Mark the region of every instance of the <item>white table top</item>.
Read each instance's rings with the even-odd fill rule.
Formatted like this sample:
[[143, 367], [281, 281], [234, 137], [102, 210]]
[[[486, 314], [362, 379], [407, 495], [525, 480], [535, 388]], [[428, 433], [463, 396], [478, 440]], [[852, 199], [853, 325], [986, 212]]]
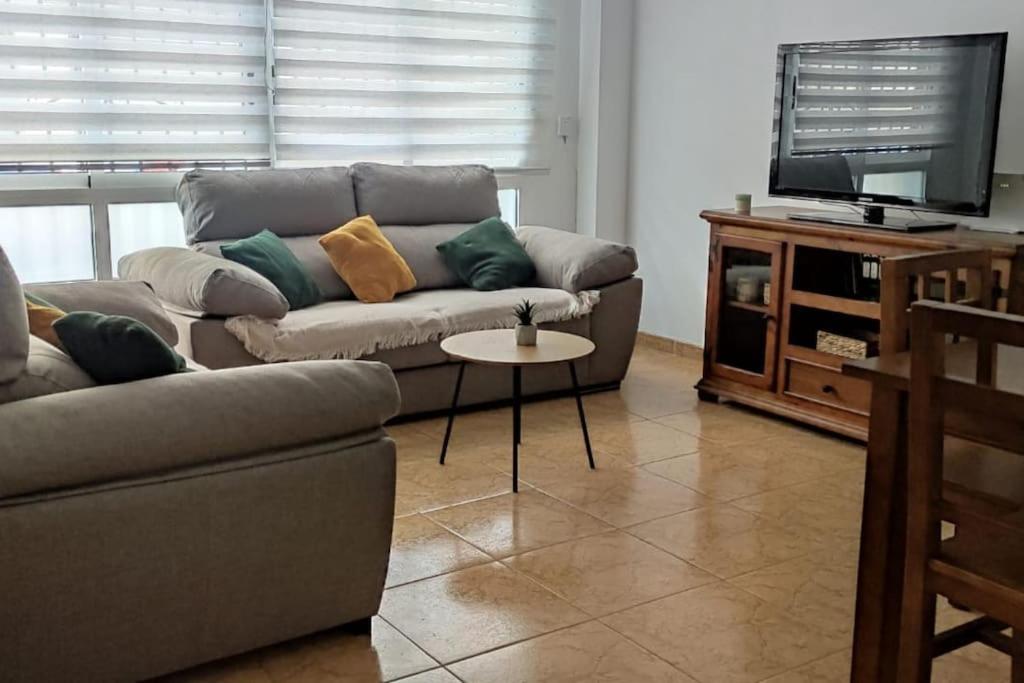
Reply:
[[539, 329], [536, 346], [517, 346], [513, 329], [480, 331], [458, 334], [444, 339], [441, 343], [441, 349], [450, 356], [457, 359], [478, 364], [516, 366], [566, 362], [575, 360], [591, 354], [596, 348], [593, 342], [583, 336]]

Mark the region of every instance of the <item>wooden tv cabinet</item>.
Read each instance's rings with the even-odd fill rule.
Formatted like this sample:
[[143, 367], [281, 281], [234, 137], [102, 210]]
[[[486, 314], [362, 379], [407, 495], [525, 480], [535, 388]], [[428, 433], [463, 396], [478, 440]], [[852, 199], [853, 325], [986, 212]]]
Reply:
[[[1006, 311], [1008, 297], [1022, 302], [1024, 237], [958, 229], [914, 234], [789, 220], [793, 207], [756, 208], [748, 215], [726, 210], [706, 210], [700, 215], [711, 225], [703, 375], [697, 387], [702, 400], [727, 399], [854, 438], [866, 440], [871, 386], [861, 380], [840, 374], [845, 357], [821, 350], [837, 338], [864, 340], [869, 355], [875, 355], [885, 320], [894, 319], [883, 311], [881, 284], [881, 260], [893, 256], [958, 249], [987, 249], [991, 251], [995, 300]], [[819, 343], [818, 334], [828, 335]]]

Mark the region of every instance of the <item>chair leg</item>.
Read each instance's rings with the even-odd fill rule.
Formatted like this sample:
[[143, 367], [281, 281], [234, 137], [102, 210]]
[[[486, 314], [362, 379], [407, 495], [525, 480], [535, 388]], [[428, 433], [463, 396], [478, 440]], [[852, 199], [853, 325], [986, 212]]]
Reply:
[[[939, 541], [941, 532], [939, 520], [932, 518], [927, 506], [927, 491], [912, 489], [908, 502], [908, 517], [904, 572], [897, 678], [902, 683], [929, 683], [931, 676], [937, 595], [926, 589], [927, 563]], [[916, 475], [911, 469], [910, 476]]]
[[1011, 656], [1011, 683], [1024, 683], [1024, 631], [1013, 629], [1012, 636], [1013, 652]]
[[934, 637], [936, 604], [936, 595], [924, 591], [923, 570], [919, 579], [911, 576], [912, 569], [908, 567], [904, 587], [901, 631], [897, 680], [903, 683], [928, 683], [931, 679], [932, 657], [932, 642]]

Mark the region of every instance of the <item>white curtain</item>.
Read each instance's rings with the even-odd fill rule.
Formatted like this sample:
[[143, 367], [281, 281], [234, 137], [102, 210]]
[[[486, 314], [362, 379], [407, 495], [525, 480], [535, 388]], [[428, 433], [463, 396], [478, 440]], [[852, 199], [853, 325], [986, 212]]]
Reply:
[[268, 151], [263, 0], [0, 0], [0, 162], [114, 161], [266, 158]]
[[318, 165], [366, 160], [400, 163], [479, 162], [499, 168], [544, 168], [548, 163], [544, 149], [555, 140], [551, 111], [555, 49], [553, 0], [0, 0], [0, 170], [80, 168], [155, 168], [198, 161], [276, 161], [281, 165]]
[[278, 160], [286, 164], [343, 163], [364, 159], [401, 163], [481, 162], [496, 167], [544, 167], [544, 143], [554, 140], [550, 109], [553, 87], [555, 24], [550, 1], [510, 0], [274, 0], [273, 24], [275, 37], [276, 93], [274, 112]]

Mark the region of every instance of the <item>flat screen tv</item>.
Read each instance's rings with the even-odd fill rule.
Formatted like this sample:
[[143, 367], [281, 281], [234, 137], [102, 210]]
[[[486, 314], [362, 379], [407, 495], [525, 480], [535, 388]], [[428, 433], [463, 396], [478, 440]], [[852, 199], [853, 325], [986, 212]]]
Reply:
[[773, 144], [769, 191], [771, 195], [848, 203], [865, 207], [863, 220], [855, 214], [793, 214], [793, 218], [909, 230], [935, 229], [954, 225], [948, 222], [885, 217], [885, 206], [973, 216], [989, 215], [1007, 33], [968, 35], [780, 45], [778, 55]]

